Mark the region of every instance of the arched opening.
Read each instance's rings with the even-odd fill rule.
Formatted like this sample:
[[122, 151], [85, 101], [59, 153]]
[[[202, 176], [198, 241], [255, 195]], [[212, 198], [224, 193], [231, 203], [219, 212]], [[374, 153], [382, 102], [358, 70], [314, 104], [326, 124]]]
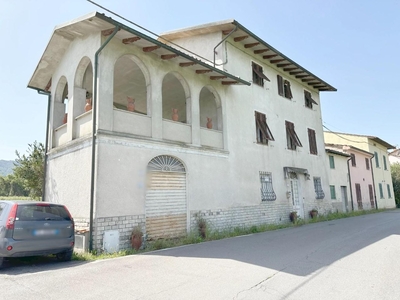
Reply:
[[203, 87], [200, 93], [199, 99], [200, 111], [200, 126], [204, 128], [219, 130], [222, 130], [223, 126], [222, 125], [222, 111], [220, 98], [213, 88], [209, 87]]
[[187, 85], [183, 78], [179, 74], [173, 73], [168, 73], [164, 78], [162, 84], [162, 101], [163, 119], [167, 119], [184, 123], [190, 123], [189, 115], [188, 110], [189, 90]]
[[59, 81], [56, 88], [55, 96], [54, 100], [53, 119], [53, 128], [57, 128], [63, 124], [67, 123], [68, 105], [68, 84], [67, 80], [65, 76], [62, 76]]
[[162, 155], [154, 158], [148, 163], [148, 186], [146, 196], [146, 232], [149, 239], [169, 238], [178, 237], [186, 235], [187, 221], [186, 184], [186, 171], [185, 167], [181, 161], [174, 157], [166, 155]]
[[83, 57], [80, 62], [77, 68], [75, 78], [75, 88], [81, 88], [82, 90], [78, 93], [79, 89], [74, 89], [74, 106], [77, 106], [77, 110], [73, 109], [79, 114], [88, 111], [92, 108], [93, 83], [93, 69], [91, 61], [88, 57]]
[[143, 72], [144, 66], [138, 58], [130, 55], [124, 55], [117, 60], [114, 67], [114, 95], [113, 102], [114, 108], [120, 109], [133, 112], [148, 115], [147, 100], [147, 86], [145, 73]]

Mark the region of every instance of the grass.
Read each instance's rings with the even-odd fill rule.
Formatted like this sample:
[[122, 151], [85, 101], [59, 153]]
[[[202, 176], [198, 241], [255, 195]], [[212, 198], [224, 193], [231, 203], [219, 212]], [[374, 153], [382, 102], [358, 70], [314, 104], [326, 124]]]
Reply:
[[[35, 201], [35, 199], [30, 198], [32, 197], [18, 196], [0, 196], [0, 199], [3, 200], [22, 200]], [[36, 199], [36, 201], [38, 200], [40, 199]]]
[[192, 244], [240, 236], [245, 235], [266, 232], [286, 228], [301, 226], [310, 223], [314, 223], [328, 221], [345, 218], [370, 214], [382, 212], [387, 210], [380, 209], [378, 210], [365, 210], [349, 212], [350, 213], [338, 212], [330, 213], [323, 215], [319, 215], [313, 219], [308, 219], [306, 220], [298, 217], [295, 223], [271, 224], [254, 225], [250, 227], [236, 227], [220, 231], [213, 230], [207, 226], [207, 231], [206, 236], [204, 239], [196, 232], [191, 232], [186, 236], [181, 238], [167, 239], [161, 239], [154, 241], [147, 242], [145, 249], [141, 250], [128, 249], [113, 253], [98, 253], [94, 251], [90, 253], [82, 253], [80, 254], [74, 253], [73, 260], [82, 261], [90, 261], [102, 259], [114, 258], [123, 256], [143, 253], [151, 251], [158, 250]]

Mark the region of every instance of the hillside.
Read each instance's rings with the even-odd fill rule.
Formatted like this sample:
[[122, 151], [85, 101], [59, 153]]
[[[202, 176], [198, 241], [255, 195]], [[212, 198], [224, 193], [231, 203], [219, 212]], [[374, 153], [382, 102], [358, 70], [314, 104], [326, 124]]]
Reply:
[[14, 163], [14, 161], [10, 160], [0, 160], [0, 176], [5, 176], [13, 173]]

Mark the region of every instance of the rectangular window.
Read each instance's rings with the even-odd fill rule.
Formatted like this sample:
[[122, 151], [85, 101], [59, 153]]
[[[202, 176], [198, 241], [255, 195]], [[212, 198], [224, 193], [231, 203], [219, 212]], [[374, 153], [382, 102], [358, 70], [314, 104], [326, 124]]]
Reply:
[[302, 145], [296, 133], [294, 128], [294, 124], [290, 122], [286, 121], [285, 121], [287, 137], [287, 145], [288, 149], [295, 150], [296, 150], [296, 146], [302, 147]]
[[305, 101], [305, 106], [311, 109], [312, 109], [313, 105], [313, 104], [318, 105], [317, 103], [312, 97], [311, 93], [307, 91], [304, 91]]
[[333, 200], [337, 199], [336, 198], [335, 186], [334, 185], [330, 185], [330, 191], [331, 199]]
[[371, 206], [371, 208], [374, 208], [375, 206], [374, 195], [373, 191], [373, 187], [370, 183], [368, 186], [369, 190], [369, 195]]
[[278, 94], [286, 98], [291, 99], [293, 98], [291, 90], [290, 82], [289, 81], [282, 78], [282, 76], [278, 75], [277, 74], [278, 90]]
[[330, 155], [329, 155], [329, 161], [330, 167], [331, 169], [335, 169], [335, 163], [334, 156]]
[[258, 85], [260, 86], [264, 86], [264, 80], [269, 81], [270, 81], [265, 75], [263, 72], [263, 68], [259, 65], [253, 62], [252, 63], [252, 73], [253, 83]]
[[369, 159], [367, 158], [365, 158], [366, 168], [367, 170], [371, 170], [370, 169]]
[[391, 193], [390, 185], [388, 183], [387, 186], [388, 198], [392, 198]]
[[351, 153], [350, 156], [351, 154], [351, 162], [353, 167], [356, 166], [356, 161], [355, 154]]
[[384, 170], [387, 170], [387, 165], [386, 158], [383, 154], [383, 160]]
[[379, 183], [379, 187], [380, 197], [382, 199], [384, 199], [383, 190], [383, 188], [382, 183]]
[[308, 128], [309, 145], [310, 149], [310, 153], [316, 155], [318, 154], [317, 149], [316, 139], [315, 130]]
[[272, 201], [276, 200], [276, 195], [273, 189], [272, 180], [272, 174], [270, 173], [264, 172], [260, 172], [259, 175], [260, 175], [261, 189], [261, 197], [262, 201]]
[[376, 152], [374, 152], [375, 160], [376, 164], [376, 168], [379, 168], [379, 160], [378, 153]]
[[363, 209], [362, 198], [361, 192], [361, 188], [360, 184], [356, 183], [355, 185], [356, 189], [356, 200], [357, 198], [358, 209]]
[[320, 177], [315, 177], [313, 178], [314, 182], [314, 187], [316, 195], [316, 199], [322, 199], [326, 196], [325, 195], [322, 188], [321, 179]]
[[258, 112], [256, 111], [255, 113], [256, 129], [257, 143], [265, 144], [268, 145], [268, 140], [274, 141], [273, 135], [272, 134], [267, 124], [266, 119], [266, 115]]

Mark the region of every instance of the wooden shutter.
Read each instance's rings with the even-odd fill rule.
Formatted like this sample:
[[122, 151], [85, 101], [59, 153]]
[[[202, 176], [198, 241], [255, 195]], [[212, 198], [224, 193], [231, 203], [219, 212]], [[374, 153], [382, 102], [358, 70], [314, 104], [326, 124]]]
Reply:
[[302, 145], [294, 129], [294, 124], [290, 122], [286, 121], [286, 128], [289, 135], [293, 141], [293, 143], [297, 146], [302, 147]]
[[370, 183], [368, 186], [369, 190], [369, 195], [371, 206], [371, 208], [374, 208], [375, 207], [374, 196], [373, 191], [373, 187]]
[[365, 158], [366, 168], [367, 170], [371, 170], [370, 169], [369, 159], [367, 158]]
[[310, 149], [310, 153], [313, 154], [317, 155], [317, 147], [316, 143], [315, 130], [311, 129], [308, 129], [309, 145]]
[[277, 75], [278, 89], [278, 94], [282, 96], [284, 96], [283, 87], [283, 78], [279, 75]]
[[285, 80], [284, 83], [285, 90], [285, 94], [284, 96], [289, 99], [292, 99], [293, 98], [291, 90], [290, 83], [288, 80]]
[[[261, 131], [262, 134], [264, 139], [274, 141], [273, 135], [272, 134], [267, 124], [265, 114], [259, 113], [260, 112], [255, 112], [256, 114], [256, 124], [257, 128]], [[262, 142], [261, 140], [260, 142]]]
[[351, 155], [350, 153], [351, 157], [352, 166], [356, 166], [356, 163], [355, 154], [352, 153]]

